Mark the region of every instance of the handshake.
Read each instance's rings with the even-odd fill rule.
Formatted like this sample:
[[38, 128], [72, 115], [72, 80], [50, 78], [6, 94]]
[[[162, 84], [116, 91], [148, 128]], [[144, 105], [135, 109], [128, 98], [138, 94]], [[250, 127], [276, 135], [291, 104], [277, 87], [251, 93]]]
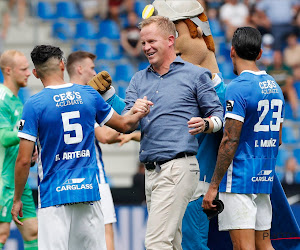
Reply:
[[[102, 96], [104, 100], [108, 100], [115, 92], [115, 91], [112, 85], [111, 87], [112, 81], [112, 79], [110, 75], [107, 71], [101, 71], [88, 82], [87, 84], [92, 87], [99, 92]], [[134, 114], [138, 112], [144, 113], [148, 114], [150, 110], [150, 106], [154, 105], [151, 101], [147, 100], [147, 99], [146, 95], [143, 99], [137, 99], [133, 107], [130, 109], [129, 114]]]

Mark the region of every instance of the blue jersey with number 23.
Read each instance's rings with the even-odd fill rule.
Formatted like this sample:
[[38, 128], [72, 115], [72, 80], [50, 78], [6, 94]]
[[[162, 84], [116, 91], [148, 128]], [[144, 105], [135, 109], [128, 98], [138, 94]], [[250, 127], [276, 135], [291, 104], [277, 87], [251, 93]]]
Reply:
[[239, 144], [233, 160], [221, 182], [219, 192], [242, 193], [271, 193], [276, 160], [279, 144], [279, 135], [280, 125], [283, 121], [284, 98], [280, 88], [273, 78], [264, 71], [257, 72], [249, 71], [244, 71], [228, 85], [225, 96], [226, 103], [225, 122], [227, 118], [235, 119], [243, 123]]

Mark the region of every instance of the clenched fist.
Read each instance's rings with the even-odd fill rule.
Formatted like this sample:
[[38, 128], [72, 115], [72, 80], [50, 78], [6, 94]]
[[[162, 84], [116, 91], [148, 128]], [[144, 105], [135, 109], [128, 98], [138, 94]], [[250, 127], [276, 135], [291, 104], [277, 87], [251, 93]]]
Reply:
[[92, 87], [96, 90], [101, 94], [104, 94], [109, 88], [110, 90], [111, 82], [112, 84], [112, 79], [110, 75], [107, 71], [102, 71], [100, 72], [90, 80], [87, 84]]

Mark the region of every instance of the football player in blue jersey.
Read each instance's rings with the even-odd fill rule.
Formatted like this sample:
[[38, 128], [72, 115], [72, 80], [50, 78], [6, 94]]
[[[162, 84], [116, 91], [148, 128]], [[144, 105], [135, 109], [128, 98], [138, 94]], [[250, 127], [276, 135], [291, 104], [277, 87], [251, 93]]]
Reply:
[[203, 208], [208, 209], [216, 208], [212, 203], [216, 196], [219, 188], [219, 197], [224, 203], [225, 209], [219, 216], [219, 231], [229, 231], [234, 249], [273, 249], [270, 239], [270, 232], [272, 217], [272, 208], [270, 198], [275, 170], [275, 166], [278, 148], [281, 143], [281, 131], [283, 119], [284, 98], [280, 88], [273, 78], [264, 71], [260, 71], [256, 66], [256, 62], [261, 56], [261, 35], [258, 30], [250, 27], [241, 27], [236, 30], [233, 37], [231, 50], [230, 54], [234, 68], [234, 73], [239, 76], [228, 85], [225, 96], [226, 105], [224, 133], [218, 153], [216, 167], [208, 191], [203, 200]]
[[106, 249], [103, 216], [100, 201], [99, 185], [100, 181], [99, 171], [96, 160], [96, 155], [94, 143], [94, 121], [101, 125], [105, 124], [121, 132], [135, 129], [140, 119], [149, 113], [150, 101], [134, 106], [129, 115], [123, 116], [118, 115], [103, 99], [94, 89], [89, 86], [68, 83], [64, 82], [64, 73], [65, 65], [62, 51], [57, 47], [46, 45], [35, 46], [31, 53], [31, 57], [35, 67], [33, 74], [42, 81], [45, 88], [40, 92], [29, 99], [25, 105], [18, 135], [21, 139], [15, 170], [15, 190], [13, 207], [11, 212], [15, 222], [22, 225], [17, 216], [22, 216], [22, 206], [21, 197], [28, 175], [34, 143], [37, 142], [39, 151], [38, 174], [38, 203], [39, 211], [38, 215], [39, 249]]
[[[106, 244], [108, 250], [114, 250], [114, 238], [113, 223], [116, 223], [116, 216], [111, 191], [107, 179], [102, 158], [102, 153], [100, 143], [107, 144], [115, 143], [121, 141], [121, 137], [120, 133], [106, 126], [101, 127], [96, 122], [95, 129], [95, 142], [97, 163], [99, 168], [100, 183], [99, 185], [101, 200], [101, 205], [104, 219]], [[77, 51], [70, 54], [67, 59], [67, 71], [70, 77], [70, 82], [85, 85], [96, 75], [94, 60], [96, 59], [96, 55], [86, 51]], [[124, 137], [130, 140], [131, 137], [140, 132], [133, 132], [133, 135], [130, 134], [122, 135], [122, 143], [126, 143], [123, 138]]]

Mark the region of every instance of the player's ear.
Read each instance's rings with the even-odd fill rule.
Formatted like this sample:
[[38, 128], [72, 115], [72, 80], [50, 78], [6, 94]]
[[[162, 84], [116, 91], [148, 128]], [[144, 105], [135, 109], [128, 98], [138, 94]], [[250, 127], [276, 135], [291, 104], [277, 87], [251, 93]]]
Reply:
[[235, 50], [233, 46], [231, 46], [230, 55], [231, 58], [234, 58], [236, 54]]
[[263, 50], [261, 48], [260, 51], [256, 59], [257, 60], [259, 60], [261, 57]]
[[169, 40], [169, 44], [170, 46], [174, 46], [175, 42], [175, 37], [172, 35], [170, 35], [168, 39]]
[[65, 67], [65, 65], [62, 59], [59, 64], [61, 70], [64, 71]]
[[76, 68], [79, 74], [82, 74], [82, 69], [83, 69], [81, 65], [78, 65], [77, 68]]
[[12, 68], [7, 66], [7, 67], [4, 68], [4, 70], [5, 74], [10, 75], [12, 70]]
[[33, 75], [38, 79], [39, 79], [38, 73], [37, 72], [35, 68], [32, 70]]

